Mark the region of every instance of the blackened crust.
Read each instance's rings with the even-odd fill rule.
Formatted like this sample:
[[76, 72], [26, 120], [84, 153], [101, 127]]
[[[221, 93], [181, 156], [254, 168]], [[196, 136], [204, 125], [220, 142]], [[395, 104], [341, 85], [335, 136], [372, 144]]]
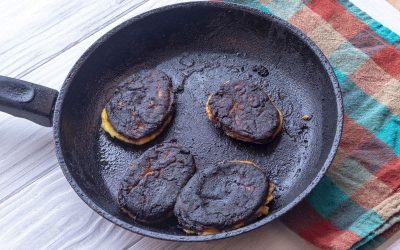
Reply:
[[149, 149], [130, 167], [126, 177], [123, 182], [119, 193], [118, 200], [122, 210], [135, 219], [143, 222], [150, 223], [161, 221], [168, 218], [171, 214], [178, 195], [182, 188], [195, 172], [195, 164], [194, 159], [188, 150], [174, 143], [163, 143], [155, 146]]
[[265, 201], [268, 187], [268, 181], [263, 171], [252, 164], [248, 164], [241, 162], [228, 162], [217, 165], [217, 167], [196, 173], [182, 190], [177, 200], [174, 211], [179, 223], [183, 228], [200, 233], [205, 230], [210, 229], [216, 229], [220, 231], [231, 228], [240, 223], [245, 223], [249, 219], [254, 218], [255, 213]]
[[217, 92], [212, 95], [208, 100], [206, 109], [210, 119], [217, 127], [222, 128], [227, 135], [239, 140], [256, 143], [266, 143], [272, 140], [282, 128], [282, 118], [280, 112], [270, 100], [262, 85], [245, 82], [229, 82], [222, 85]]
[[118, 86], [114, 94], [106, 105], [106, 111], [108, 116], [108, 120], [116, 131], [129, 139], [137, 140], [153, 133], [158, 129], [163, 126], [168, 119], [166, 118], [172, 113], [173, 97], [173, 92], [172, 83], [168, 76], [159, 70], [148, 70], [132, 76], [127, 80]]

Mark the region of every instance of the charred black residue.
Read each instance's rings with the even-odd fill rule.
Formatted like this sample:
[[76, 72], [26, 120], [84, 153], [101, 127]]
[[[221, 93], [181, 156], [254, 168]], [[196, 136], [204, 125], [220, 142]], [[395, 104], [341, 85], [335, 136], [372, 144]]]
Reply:
[[264, 172], [254, 165], [241, 162], [227, 162], [221, 163], [216, 166], [196, 173], [182, 190], [177, 200], [174, 211], [179, 223], [183, 228], [195, 231], [199, 233], [207, 229], [227, 230], [240, 223], [244, 224], [254, 217], [255, 213], [265, 201], [268, 187], [268, 180]]
[[[297, 178], [295, 174], [297, 169], [305, 169], [310, 165], [310, 161], [317, 155], [312, 155], [322, 146], [315, 138], [319, 128], [315, 123], [322, 119], [316, 106], [308, 104], [315, 93], [305, 85], [295, 79], [289, 78], [283, 78], [270, 70], [270, 74], [266, 79], [251, 71], [253, 65], [271, 65], [271, 61], [265, 60], [267, 55], [263, 55], [263, 59], [249, 61], [234, 54], [220, 53], [200, 53], [183, 48], [178, 48], [186, 52], [178, 53], [174, 50], [165, 50], [154, 57], [155, 62], [151, 61], [145, 65], [134, 66], [125, 73], [125, 77], [129, 75], [138, 74], [150, 68], [156, 68], [170, 77], [175, 89], [183, 83], [185, 87], [180, 94], [175, 94], [176, 110], [170, 127], [160, 136], [145, 146], [138, 147], [117, 143], [99, 129], [98, 158], [96, 169], [101, 169], [101, 175], [110, 194], [116, 205], [120, 182], [126, 170], [123, 166], [128, 166], [148, 148], [161, 142], [176, 139], [179, 144], [189, 148], [191, 152], [196, 158], [196, 165], [200, 171], [216, 162], [232, 159], [249, 159], [257, 163], [261, 168], [267, 172], [270, 179], [276, 186], [274, 193], [274, 203], [270, 204], [271, 211], [276, 211], [286, 204], [288, 191], [298, 178], [302, 178], [308, 172], [303, 171]], [[276, 138], [267, 145], [260, 145], [233, 140], [216, 130], [210, 123], [204, 110], [205, 104], [210, 93], [215, 93], [223, 83], [229, 81], [241, 81], [252, 82], [263, 86], [273, 102], [281, 111], [284, 117], [283, 130]], [[155, 224], [153, 228], [168, 228], [178, 235], [185, 234], [176, 226], [175, 221], [170, 224]], [[193, 61], [195, 65], [189, 66], [182, 65], [179, 61], [184, 57], [188, 62]], [[304, 114], [312, 115], [312, 120], [307, 122], [301, 119]], [[109, 82], [108, 87], [114, 88], [116, 82]], [[308, 125], [309, 129], [300, 129], [304, 123]], [[247, 74], [253, 74], [251, 81], [246, 78]], [[244, 73], [240, 72], [242, 65], [246, 69]], [[239, 69], [235, 74], [234, 69]]]
[[225, 132], [229, 136], [239, 140], [261, 144], [271, 141], [277, 134], [281, 128], [281, 115], [269, 98], [262, 85], [243, 81], [227, 82], [222, 85], [217, 92], [212, 95], [207, 104], [207, 110], [210, 120], [218, 127], [222, 128]]
[[264, 77], [268, 76], [269, 75], [269, 71], [268, 70], [265, 66], [261, 65], [255, 65], [252, 67], [252, 71], [257, 73], [259, 76]]
[[180, 72], [176, 78], [174, 84], [176, 84], [175, 93], [180, 94], [185, 91], [185, 86], [187, 79], [189, 79], [192, 75], [196, 73], [203, 74], [205, 70], [206, 71], [209, 71], [214, 69], [220, 67], [220, 64], [215, 60], [210, 62], [208, 61], [204, 61], [201, 59], [201, 55], [189, 57], [188, 54], [183, 54], [181, 58], [178, 61], [178, 66], [184, 66], [182, 67], [177, 67]]
[[190, 152], [185, 148], [174, 143], [163, 143], [155, 146], [145, 151], [141, 157], [130, 167], [126, 177], [123, 181], [121, 189], [118, 196], [118, 201], [123, 211], [136, 220], [148, 223], [155, 223], [167, 219], [171, 214], [178, 195], [181, 189], [195, 172], [195, 164], [194, 159]]
[[118, 86], [114, 94], [106, 105], [106, 109], [109, 121], [117, 132], [130, 139], [136, 140], [147, 136], [154, 132], [158, 129], [163, 126], [167, 119], [172, 113], [173, 96], [172, 83], [169, 77], [164, 73], [158, 70], [143, 71], [139, 74], [134, 74]]

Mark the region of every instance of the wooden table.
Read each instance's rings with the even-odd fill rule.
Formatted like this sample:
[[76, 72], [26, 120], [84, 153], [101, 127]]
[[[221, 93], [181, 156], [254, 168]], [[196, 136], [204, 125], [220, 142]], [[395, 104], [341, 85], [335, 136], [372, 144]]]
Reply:
[[400, 10], [400, 0], [389, 0], [387, 1], [393, 5], [393, 6], [399, 10]]
[[[277, 220], [260, 229], [238, 237], [220, 241], [201, 243], [181, 243], [156, 240], [131, 233], [110, 223], [91, 210], [74, 192], [65, 179], [57, 162], [51, 128], [45, 128], [24, 120], [0, 112], [0, 249], [58, 249], [62, 248], [105, 249], [261, 249], [267, 248], [276, 249], [313, 249], [311, 245], [300, 238]], [[170, 0], [38, 0], [1, 0], [0, 5], [0, 74], [25, 80], [59, 89], [69, 71], [78, 58], [95, 40], [120, 23], [138, 14], [157, 7], [184, 1]], [[400, 34], [400, 14], [384, 0], [353, 0], [356, 4], [382, 23]], [[380, 248], [390, 248], [395, 249], [400, 247], [400, 234], [396, 234]]]

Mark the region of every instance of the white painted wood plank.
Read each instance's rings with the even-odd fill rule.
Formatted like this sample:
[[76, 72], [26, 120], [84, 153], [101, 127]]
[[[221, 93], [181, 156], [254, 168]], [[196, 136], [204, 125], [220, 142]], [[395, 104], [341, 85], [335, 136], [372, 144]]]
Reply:
[[55, 157], [55, 152], [52, 136], [51, 129], [42, 128], [37, 125], [32, 125], [27, 121], [21, 122], [16, 118], [9, 118], [5, 122], [0, 124], [0, 131], [8, 131], [5, 133], [0, 133], [0, 139], [1, 143], [0, 150], [0, 203], [17, 192], [24, 186], [28, 185], [48, 172], [53, 169], [58, 168], [58, 163]]
[[134, 9], [147, 0], [114, 1], [106, 0], [71, 0], [67, 1], [63, 0], [41, 1], [24, 0], [18, 1], [6, 0], [0, 2], [0, 8], [3, 12], [0, 16], [0, 22], [3, 26], [0, 30], [0, 61], [2, 62], [0, 66], [0, 73], [14, 77], [27, 74], [46, 62], [105, 27], [122, 17]]
[[31, 185], [7, 200], [0, 204], [0, 249], [7, 249], [107, 249], [123, 249], [133, 244], [137, 241], [143, 237], [136, 235], [116, 226], [102, 218], [84, 204], [82, 200], [78, 197], [70, 187], [59, 168], [56, 168]]

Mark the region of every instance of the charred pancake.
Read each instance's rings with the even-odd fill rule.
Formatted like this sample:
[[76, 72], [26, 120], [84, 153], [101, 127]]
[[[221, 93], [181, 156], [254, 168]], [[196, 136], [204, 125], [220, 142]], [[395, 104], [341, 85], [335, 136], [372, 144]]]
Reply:
[[127, 143], [139, 145], [146, 143], [152, 140], [160, 134], [170, 122], [172, 117], [173, 103], [173, 94], [172, 83], [168, 76], [162, 72], [157, 70], [149, 70], [133, 76], [118, 86], [113, 95], [103, 110], [101, 115], [102, 121], [102, 128], [111, 136]]
[[145, 151], [139, 159], [130, 167], [119, 191], [118, 200], [122, 210], [132, 218], [139, 221], [147, 223], [155, 223], [167, 219], [172, 213], [178, 194], [190, 178], [195, 173], [195, 165], [194, 158], [187, 149], [174, 143], [163, 143], [155, 146]]
[[272, 186], [268, 185], [268, 180], [264, 172], [252, 162], [246, 161], [232, 161], [221, 163], [213, 168], [198, 172], [190, 179], [179, 195], [174, 209], [174, 213], [185, 232], [202, 235], [211, 234], [234, 229], [242, 226], [267, 213], [269, 208], [265, 205], [272, 200]]
[[217, 92], [209, 96], [206, 105], [206, 110], [208, 117], [213, 124], [220, 128], [229, 136], [242, 141], [260, 144], [267, 143], [274, 139], [277, 134], [281, 131], [283, 120], [281, 112], [277, 108], [271, 101], [262, 85], [241, 81], [243, 82], [228, 82], [222, 85]]

